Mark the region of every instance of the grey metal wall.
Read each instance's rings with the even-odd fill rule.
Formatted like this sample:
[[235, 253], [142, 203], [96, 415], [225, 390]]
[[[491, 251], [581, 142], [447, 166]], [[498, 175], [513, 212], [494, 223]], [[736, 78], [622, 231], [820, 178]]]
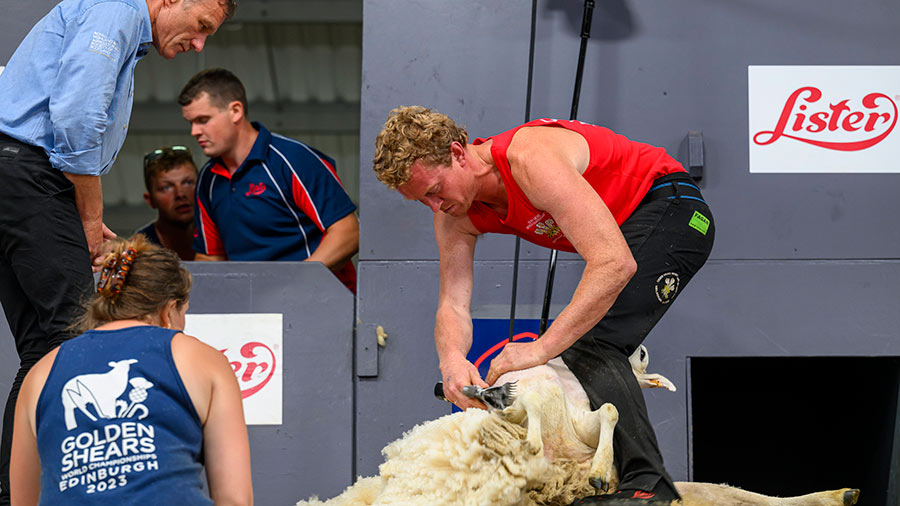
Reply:
[[[613, 0], [597, 2], [592, 38], [588, 50], [579, 119], [604, 125], [631, 138], [668, 148], [669, 152], [677, 155], [688, 130], [703, 130], [706, 150], [706, 178], [703, 191], [719, 224], [713, 258], [732, 259], [897, 258], [900, 230], [874, 228], [883, 216], [897, 215], [900, 204], [893, 196], [900, 175], [792, 174], [750, 174], [748, 168], [747, 65], [889, 65], [898, 63], [894, 48], [900, 40], [895, 29], [900, 18], [900, 5], [894, 2], [862, 0], [853, 3], [807, 0], [785, 2], [777, 0], [656, 2], [649, 0]], [[547, 0], [540, 2], [533, 107], [535, 116], [568, 116], [583, 1]]]
[[352, 479], [353, 423], [353, 379], [352, 370], [353, 296], [322, 264], [298, 262], [188, 262], [188, 266], [194, 277], [189, 312], [193, 314], [252, 313], [283, 313], [283, 424], [249, 427], [255, 504], [287, 505], [314, 495], [329, 497], [339, 494]]
[[[896, 355], [896, 292], [890, 286], [900, 274], [897, 251], [900, 230], [883, 224], [900, 210], [894, 195], [898, 175], [750, 174], [748, 169], [747, 66], [766, 64], [895, 64], [900, 6], [878, 0], [860, 0], [850, 8], [843, 2], [755, 0], [732, 2], [701, 0], [661, 3], [649, 0], [597, 1], [578, 119], [607, 126], [634, 139], [662, 146], [680, 157], [688, 130], [703, 130], [707, 173], [702, 188], [717, 221], [717, 244], [708, 263], [648, 338], [652, 368], [685, 385], [687, 356], [790, 355]], [[492, 135], [524, 120], [531, 1], [443, 2], [365, 0], [361, 148], [361, 234], [357, 350], [357, 475], [376, 473], [380, 448], [419, 421], [446, 413], [448, 408], [430, 397], [433, 383], [440, 378], [433, 343], [433, 321], [438, 289], [438, 266], [429, 210], [381, 187], [370, 171], [374, 140], [389, 110], [398, 105], [421, 104], [433, 107], [466, 125], [471, 137]], [[583, 1], [539, 0], [532, 117], [568, 117], [578, 49]], [[480, 239], [476, 252], [474, 315], [501, 318], [508, 314], [513, 239], [499, 236]], [[686, 401], [683, 387], [678, 394], [656, 391], [645, 393], [668, 467], [677, 480], [689, 479]], [[518, 315], [533, 318], [541, 301], [547, 251], [523, 245]], [[555, 308], [568, 300], [580, 275], [581, 262], [571, 255], [562, 255], [554, 294]], [[375, 347], [375, 325], [383, 325], [390, 338], [385, 349]]]
[[0, 7], [4, 13], [0, 18], [0, 66], [5, 66], [18, 45], [34, 24], [54, 6], [59, 1], [49, 0], [31, 0], [27, 1], [11, 0], [1, 0]]

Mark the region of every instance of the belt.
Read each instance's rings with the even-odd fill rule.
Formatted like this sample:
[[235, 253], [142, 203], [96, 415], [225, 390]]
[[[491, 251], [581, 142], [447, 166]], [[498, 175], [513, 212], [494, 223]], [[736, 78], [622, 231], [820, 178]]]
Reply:
[[0, 144], [10, 145], [17, 146], [23, 148], [27, 151], [46, 157], [47, 156], [45, 150], [41, 147], [26, 143], [0, 132]]
[[686, 173], [679, 172], [661, 177], [654, 181], [641, 203], [644, 204], [653, 200], [664, 199], [674, 199], [678, 198], [695, 200], [706, 203], [703, 199], [699, 188], [693, 182], [692, 178]]

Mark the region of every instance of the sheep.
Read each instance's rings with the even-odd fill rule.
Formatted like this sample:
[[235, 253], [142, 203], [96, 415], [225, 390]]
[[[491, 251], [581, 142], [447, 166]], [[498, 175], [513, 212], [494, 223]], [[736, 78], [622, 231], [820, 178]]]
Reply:
[[[577, 380], [559, 358], [547, 364], [526, 370], [506, 373], [497, 384], [518, 380], [516, 401], [503, 411], [470, 410], [452, 414], [418, 425], [384, 448], [385, 461], [379, 468], [379, 476], [360, 479], [340, 495], [326, 502], [313, 499], [298, 502], [297, 506], [429, 505], [498, 505], [502, 506], [567, 505], [579, 498], [615, 489], [618, 481], [613, 463], [612, 430], [619, 416], [616, 408], [608, 403], [591, 412], [587, 396]], [[768, 497], [724, 485], [686, 482], [675, 482], [684, 506], [850, 506], [857, 502], [859, 490], [843, 489], [789, 498]], [[642, 369], [640, 358], [634, 372], [644, 374]]]
[[87, 405], [92, 404], [98, 416], [105, 419], [116, 418], [117, 401], [127, 388], [130, 365], [138, 361], [134, 359], [119, 360], [107, 363], [112, 369], [104, 373], [79, 375], [72, 378], [64, 384], [61, 394], [67, 431], [77, 428], [74, 409], [77, 408], [92, 421], [97, 421], [96, 417], [87, 410]]

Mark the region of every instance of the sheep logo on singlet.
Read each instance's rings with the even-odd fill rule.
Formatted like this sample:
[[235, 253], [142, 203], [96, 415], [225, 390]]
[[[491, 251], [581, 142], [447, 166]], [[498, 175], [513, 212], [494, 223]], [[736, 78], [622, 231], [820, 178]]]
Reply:
[[[67, 431], [77, 429], [76, 409], [95, 423], [99, 419], [119, 419], [136, 417], [140, 421], [148, 416], [150, 410], [142, 403], [148, 398], [147, 390], [153, 387], [153, 383], [142, 377], [129, 378], [130, 365], [137, 362], [134, 358], [107, 363], [112, 369], [104, 373], [79, 375], [72, 378], [64, 384], [61, 394]], [[121, 399], [129, 385], [132, 386], [126, 399]]]

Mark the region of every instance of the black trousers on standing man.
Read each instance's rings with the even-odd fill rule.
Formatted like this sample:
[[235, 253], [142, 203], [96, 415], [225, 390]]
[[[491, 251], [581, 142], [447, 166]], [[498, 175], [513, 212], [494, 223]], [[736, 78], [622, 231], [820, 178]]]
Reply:
[[713, 246], [715, 227], [709, 207], [687, 173], [680, 172], [657, 179], [639, 206], [620, 227], [637, 265], [637, 271], [598, 324], [563, 353], [561, 357], [583, 386], [590, 400], [592, 409], [596, 409], [606, 402], [610, 402], [619, 410], [619, 420], [614, 430], [613, 442], [616, 465], [620, 480], [619, 489], [653, 492], [657, 498], [671, 500], [679, 497], [672, 480], [665, 469], [641, 390], [633, 373], [628, 357], [633, 353], [707, 259]]
[[4, 412], [0, 450], [0, 505], [10, 505], [9, 492], [10, 454], [15, 405], [19, 389], [26, 374], [39, 359], [70, 336], [68, 328], [78, 313], [83, 297], [92, 284], [91, 262], [82, 224], [76, 205], [74, 186], [61, 171], [52, 167], [43, 149], [19, 141], [0, 133], [0, 301], [13, 336], [20, 363]]

